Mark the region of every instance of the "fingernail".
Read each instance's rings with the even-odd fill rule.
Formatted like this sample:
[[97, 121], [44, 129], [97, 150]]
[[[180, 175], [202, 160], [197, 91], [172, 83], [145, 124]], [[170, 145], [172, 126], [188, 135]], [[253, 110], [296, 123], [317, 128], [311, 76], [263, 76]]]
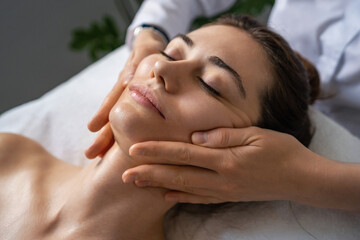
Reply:
[[192, 142], [196, 144], [201, 144], [206, 142], [208, 138], [208, 134], [204, 132], [197, 132], [193, 134], [192, 137]]
[[150, 186], [150, 182], [145, 180], [137, 180], [139, 181], [135, 181], [135, 184], [140, 187], [145, 187]]
[[124, 183], [128, 183], [135, 182], [137, 180], [137, 176], [136, 174], [132, 174], [125, 172], [123, 177], [123, 181]]

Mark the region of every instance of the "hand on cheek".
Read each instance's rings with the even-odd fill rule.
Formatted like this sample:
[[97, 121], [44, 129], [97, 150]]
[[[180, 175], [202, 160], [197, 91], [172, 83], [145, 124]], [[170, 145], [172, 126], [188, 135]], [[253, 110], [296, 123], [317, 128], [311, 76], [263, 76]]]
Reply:
[[149, 142], [137, 143], [130, 148], [130, 154], [137, 163], [137, 167], [127, 170], [122, 176], [124, 182], [134, 182], [140, 187], [159, 187], [171, 190], [166, 194], [165, 198], [170, 201], [194, 203], [209, 203], [274, 200], [290, 200], [292, 192], [296, 185], [300, 166], [295, 155], [303, 156], [308, 154], [308, 150], [292, 137], [288, 135], [254, 127], [239, 129], [218, 129], [203, 133], [195, 133], [192, 139], [194, 144], [175, 142]]

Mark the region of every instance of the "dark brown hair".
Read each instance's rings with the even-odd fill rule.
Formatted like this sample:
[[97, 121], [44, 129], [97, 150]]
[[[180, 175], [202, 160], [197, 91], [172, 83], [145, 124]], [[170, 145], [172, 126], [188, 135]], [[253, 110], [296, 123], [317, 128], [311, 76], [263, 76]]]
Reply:
[[227, 25], [236, 27], [246, 32], [256, 41], [262, 46], [272, 67], [273, 84], [262, 93], [261, 100], [262, 111], [260, 120], [257, 126], [290, 134], [299, 140], [303, 145], [308, 146], [312, 137], [313, 132], [308, 114], [308, 106], [314, 102], [319, 93], [319, 76], [314, 66], [307, 60], [300, 55], [294, 52], [286, 41], [279, 35], [249, 16], [241, 15], [224, 15], [209, 25]]

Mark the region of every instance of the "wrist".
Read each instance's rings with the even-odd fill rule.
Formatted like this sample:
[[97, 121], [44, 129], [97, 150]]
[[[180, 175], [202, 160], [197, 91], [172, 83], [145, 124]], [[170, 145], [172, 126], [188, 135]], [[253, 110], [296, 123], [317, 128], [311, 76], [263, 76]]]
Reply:
[[149, 30], [153, 32], [161, 38], [166, 45], [169, 41], [170, 41], [168, 36], [166, 32], [161, 28], [154, 25], [148, 24], [143, 24], [135, 28], [134, 33], [134, 37], [136, 37], [139, 33], [140, 32], [144, 30]]
[[168, 44], [169, 40], [165, 32], [163, 31], [159, 28], [155, 26], [143, 24], [135, 29], [134, 32], [133, 46], [135, 47], [137, 44], [141, 43], [141, 44], [145, 43], [159, 46], [163, 49]]
[[284, 184], [282, 195], [282, 200], [288, 200], [300, 203], [309, 204], [309, 199], [312, 195], [318, 191], [316, 190], [319, 186], [319, 174], [322, 168], [321, 165], [323, 164], [320, 156], [312, 152], [305, 147], [302, 149], [298, 149], [298, 151], [294, 151], [288, 158], [285, 177], [283, 180]]
[[349, 210], [353, 211], [358, 204], [354, 203], [354, 199], [360, 199], [356, 196], [354, 183], [356, 178], [351, 176], [351, 170], [355, 168], [350, 164], [331, 160], [316, 154], [308, 150], [308, 154], [303, 159], [298, 159], [300, 162], [297, 168], [297, 174], [294, 174], [294, 183], [288, 199], [299, 203], [322, 208], [329, 208]]
[[133, 47], [135, 49], [139, 47], [146, 47], [155, 49], [159, 50], [163, 50], [166, 46], [166, 44], [162, 39], [156, 32], [149, 30], [145, 29], [139, 33], [138, 34], [134, 40]]

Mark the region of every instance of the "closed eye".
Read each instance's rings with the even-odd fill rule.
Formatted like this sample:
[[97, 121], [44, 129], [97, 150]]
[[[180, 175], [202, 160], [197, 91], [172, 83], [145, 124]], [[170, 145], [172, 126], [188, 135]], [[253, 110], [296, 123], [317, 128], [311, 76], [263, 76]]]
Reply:
[[[201, 86], [209, 93], [215, 96], [220, 97], [221, 97], [221, 94], [205, 82], [201, 77], [197, 77], [197, 78], [200, 82]], [[169, 60], [172, 61], [177, 61], [176, 59], [170, 56], [163, 51], [159, 52]]]
[[213, 95], [218, 96], [216, 97], [221, 97], [221, 94], [205, 82], [201, 77], [197, 77], [200, 82], [201, 86], [204, 88], [205, 88], [206, 91]]
[[159, 52], [168, 59], [172, 61], [176, 61], [176, 59], [170, 56], [163, 51]]

